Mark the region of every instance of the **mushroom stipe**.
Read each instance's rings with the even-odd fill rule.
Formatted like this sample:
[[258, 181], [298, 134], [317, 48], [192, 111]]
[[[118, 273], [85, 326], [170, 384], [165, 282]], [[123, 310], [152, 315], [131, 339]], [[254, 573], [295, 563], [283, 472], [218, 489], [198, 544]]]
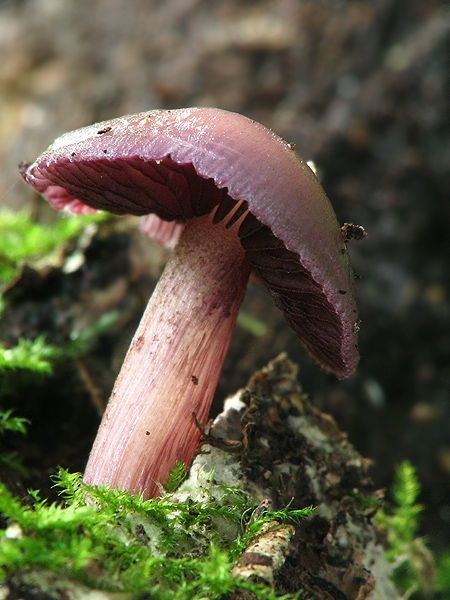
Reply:
[[324, 370], [342, 378], [352, 374], [359, 359], [357, 343], [358, 322], [353, 274], [344, 236], [333, 209], [314, 173], [285, 141], [260, 124], [237, 114], [209, 107], [174, 110], [156, 110], [100, 123], [60, 136], [33, 164], [21, 164], [21, 177], [56, 208], [80, 214], [101, 210], [143, 216], [142, 231], [148, 236], [175, 249], [148, 304], [117, 379], [85, 471], [85, 481], [93, 485], [107, 484], [152, 497], [178, 460], [188, 465], [201, 435], [191, 413], [204, 426], [251, 269], [262, 279], [306, 349]]

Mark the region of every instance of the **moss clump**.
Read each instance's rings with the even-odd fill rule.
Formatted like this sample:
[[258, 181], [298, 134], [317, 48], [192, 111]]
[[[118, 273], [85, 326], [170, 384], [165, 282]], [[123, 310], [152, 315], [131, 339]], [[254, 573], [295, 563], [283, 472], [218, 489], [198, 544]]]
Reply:
[[[55, 481], [64, 499], [64, 504], [48, 505], [34, 492], [32, 506], [24, 505], [10, 494], [4, 486], [0, 486], [0, 510], [7, 527], [0, 532], [0, 572], [3, 577], [20, 577], [26, 583], [27, 573], [40, 572], [56, 573], [63, 579], [72, 579], [92, 588], [138, 595], [145, 593], [151, 598], [168, 599], [176, 598], [189, 600], [215, 598], [244, 589], [253, 593], [255, 598], [275, 599], [277, 595], [265, 586], [251, 582], [240, 582], [231, 576], [232, 565], [263, 523], [277, 519], [296, 519], [310, 514], [310, 510], [268, 512], [244, 532], [246, 516], [251, 521], [252, 507], [246, 494], [239, 490], [224, 488], [222, 496], [201, 502], [175, 501], [168, 495], [162, 498], [144, 501], [125, 492], [89, 486], [82, 483], [81, 475], [61, 470]], [[227, 539], [214, 530], [213, 523], [218, 517], [241, 526], [239, 535], [233, 540]]]

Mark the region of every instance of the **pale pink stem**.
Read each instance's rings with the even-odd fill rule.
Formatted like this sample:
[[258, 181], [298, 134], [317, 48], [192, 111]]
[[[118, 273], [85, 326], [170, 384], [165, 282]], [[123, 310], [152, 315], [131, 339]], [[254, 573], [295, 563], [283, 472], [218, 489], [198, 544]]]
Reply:
[[189, 464], [198, 443], [200, 434], [192, 418], [194, 412], [201, 424], [205, 424], [247, 282], [250, 270], [237, 234], [237, 223], [227, 230], [223, 222], [212, 226], [212, 215], [190, 220], [186, 226], [145, 311], [125, 359], [100, 426], [84, 475], [85, 482], [96, 485], [106, 484], [123, 490], [138, 491], [148, 498], [158, 494], [157, 482], [164, 482], [177, 460]]

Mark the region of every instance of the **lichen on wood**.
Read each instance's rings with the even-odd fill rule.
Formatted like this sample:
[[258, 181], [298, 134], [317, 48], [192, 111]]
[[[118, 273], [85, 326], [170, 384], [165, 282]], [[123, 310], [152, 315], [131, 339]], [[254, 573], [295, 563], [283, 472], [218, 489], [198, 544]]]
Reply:
[[[398, 596], [389, 578], [392, 573], [372, 520], [382, 500], [382, 493], [375, 489], [369, 474], [371, 462], [360, 455], [340, 430], [332, 417], [321, 412], [309, 401], [297, 379], [297, 366], [284, 353], [253, 375], [246, 387], [225, 402], [225, 410], [213, 422], [204, 436], [205, 441], [193, 463], [189, 479], [180, 487], [179, 494], [195, 488], [202, 489], [209, 477], [209, 485], [237, 487], [248, 492], [256, 504], [268, 497], [274, 509], [289, 505], [292, 510], [314, 506], [314, 515], [295, 524], [295, 535], [283, 547], [285, 551], [284, 559], [275, 561], [280, 551], [280, 541], [275, 535], [274, 560], [278, 568], [267, 576], [267, 565], [262, 569], [253, 564], [257, 578], [272, 583], [278, 592], [295, 593], [303, 590], [316, 598], [358, 600], [367, 598], [393, 600]], [[234, 571], [242, 573], [242, 559], [237, 561]], [[264, 563], [270, 562], [266, 550]], [[251, 543], [245, 552], [253, 552]]]

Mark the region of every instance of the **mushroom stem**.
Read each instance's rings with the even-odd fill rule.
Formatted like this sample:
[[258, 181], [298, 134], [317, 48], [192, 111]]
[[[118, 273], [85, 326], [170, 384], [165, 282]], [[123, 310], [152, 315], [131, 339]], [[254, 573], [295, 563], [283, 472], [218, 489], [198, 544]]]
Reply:
[[237, 234], [239, 222], [228, 229], [223, 221], [212, 226], [212, 214], [188, 222], [147, 306], [127, 354], [102, 420], [84, 475], [85, 482], [95, 485], [107, 484], [132, 493], [137, 491], [148, 498], [158, 494], [157, 483], [164, 482], [177, 460], [189, 464], [198, 443], [200, 434], [194, 422], [193, 412], [201, 424], [205, 424], [248, 279], [250, 269]]

